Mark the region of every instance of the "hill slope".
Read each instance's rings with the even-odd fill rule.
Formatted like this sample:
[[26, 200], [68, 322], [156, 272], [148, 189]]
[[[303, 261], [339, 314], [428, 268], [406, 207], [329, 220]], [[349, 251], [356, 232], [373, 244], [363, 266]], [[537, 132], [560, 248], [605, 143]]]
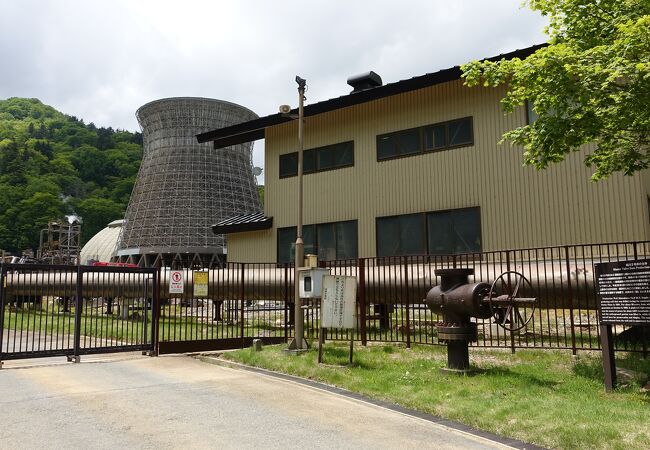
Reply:
[[37, 250], [40, 230], [46, 226], [48, 221], [61, 219], [67, 214], [76, 214], [82, 217], [82, 242], [86, 241], [112, 220], [123, 217], [142, 156], [142, 134], [106, 128], [101, 128], [60, 112], [36, 99], [11, 98], [0, 101], [0, 249], [14, 253], [30, 248]]

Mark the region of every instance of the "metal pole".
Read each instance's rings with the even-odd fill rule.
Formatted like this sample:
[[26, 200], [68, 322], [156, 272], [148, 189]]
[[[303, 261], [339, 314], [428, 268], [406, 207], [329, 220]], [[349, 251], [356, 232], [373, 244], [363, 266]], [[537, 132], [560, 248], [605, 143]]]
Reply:
[[304, 265], [303, 217], [303, 139], [304, 117], [304, 96], [306, 85], [306, 80], [296, 76], [296, 81], [298, 84], [299, 104], [298, 119], [298, 164], [297, 170], [298, 182], [298, 206], [297, 229], [297, 237], [295, 245], [294, 274], [294, 337], [293, 341], [289, 345], [289, 349], [294, 350], [300, 350], [307, 349], [308, 346], [304, 338], [304, 317], [300, 299], [299, 278], [299, 268]]

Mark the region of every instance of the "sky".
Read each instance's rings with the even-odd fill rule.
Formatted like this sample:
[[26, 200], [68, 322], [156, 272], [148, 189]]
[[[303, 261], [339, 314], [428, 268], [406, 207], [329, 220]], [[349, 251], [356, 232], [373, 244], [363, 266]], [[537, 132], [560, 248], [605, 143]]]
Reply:
[[[544, 42], [545, 18], [521, 5], [521, 0], [358, 0], [354, 1], [324, 0], [250, 0], [230, 1], [212, 0], [0, 0], [0, 99], [12, 97], [35, 97], [67, 114], [101, 126], [140, 131], [134, 114], [138, 107], [157, 98], [191, 96], [222, 99], [243, 105], [262, 116], [276, 113], [280, 104], [297, 105], [296, 74], [308, 80], [307, 104], [347, 94], [351, 89], [346, 83], [347, 77], [372, 70], [388, 83]], [[255, 143], [253, 164], [263, 167], [263, 140]]]

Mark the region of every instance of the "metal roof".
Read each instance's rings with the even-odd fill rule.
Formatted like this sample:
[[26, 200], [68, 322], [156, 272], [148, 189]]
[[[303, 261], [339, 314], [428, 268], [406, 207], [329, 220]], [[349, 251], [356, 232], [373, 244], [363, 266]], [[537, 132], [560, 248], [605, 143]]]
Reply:
[[212, 229], [215, 234], [225, 234], [239, 232], [254, 231], [268, 229], [272, 227], [273, 218], [265, 216], [261, 211], [256, 213], [252, 213], [234, 216], [227, 219], [223, 220], [212, 226]]
[[[461, 78], [461, 71], [459, 65], [450, 68], [373, 88], [304, 106], [304, 113], [305, 117], [316, 115], [371, 101], [427, 87]], [[199, 143], [213, 141], [215, 149], [265, 138], [265, 128], [294, 120], [280, 113], [276, 113], [246, 122], [198, 134], [197, 139]], [[484, 60], [491, 61], [497, 61], [502, 59], [525, 58], [548, 44], [541, 44], [488, 58]], [[288, 114], [295, 115], [299, 111], [295, 108]]]

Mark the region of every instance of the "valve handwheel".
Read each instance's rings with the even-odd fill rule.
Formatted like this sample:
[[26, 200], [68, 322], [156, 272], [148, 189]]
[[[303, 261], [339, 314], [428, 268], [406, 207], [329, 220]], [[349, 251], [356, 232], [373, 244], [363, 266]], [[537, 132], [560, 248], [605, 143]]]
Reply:
[[492, 284], [488, 297], [488, 301], [491, 313], [495, 318], [497, 324], [506, 330], [512, 332], [520, 330], [525, 327], [532, 320], [535, 308], [536, 299], [534, 298], [520, 296], [520, 292], [529, 292], [533, 289], [530, 281], [521, 273], [514, 271], [506, 271], [496, 278]]

